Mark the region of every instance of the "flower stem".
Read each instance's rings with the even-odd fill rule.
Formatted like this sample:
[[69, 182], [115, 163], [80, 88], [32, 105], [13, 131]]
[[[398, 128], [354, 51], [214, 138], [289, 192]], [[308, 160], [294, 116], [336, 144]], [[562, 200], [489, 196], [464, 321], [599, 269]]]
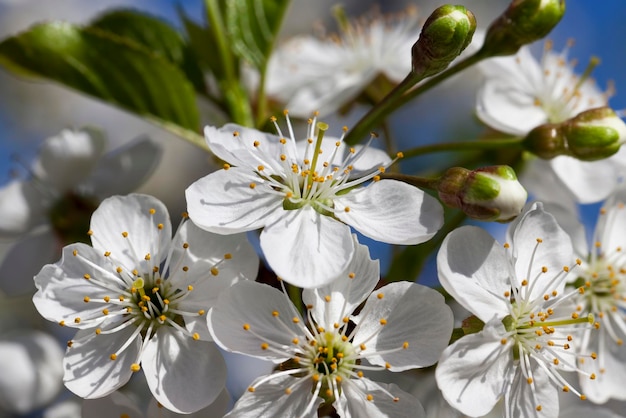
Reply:
[[403, 105], [446, 79], [471, 66], [483, 59], [489, 57], [482, 50], [442, 72], [430, 78], [422, 84], [411, 90], [410, 89], [420, 81], [424, 79], [423, 75], [412, 72], [376, 106], [371, 109], [347, 134], [345, 138], [345, 142], [352, 145], [357, 143], [363, 138], [374, 128], [381, 125], [382, 121], [391, 113]]
[[405, 158], [415, 157], [431, 153], [442, 152], [470, 151], [473, 150], [485, 150], [521, 148], [520, 146], [524, 138], [504, 138], [502, 139], [494, 139], [475, 141], [464, 141], [432, 144], [413, 148], [402, 152]]

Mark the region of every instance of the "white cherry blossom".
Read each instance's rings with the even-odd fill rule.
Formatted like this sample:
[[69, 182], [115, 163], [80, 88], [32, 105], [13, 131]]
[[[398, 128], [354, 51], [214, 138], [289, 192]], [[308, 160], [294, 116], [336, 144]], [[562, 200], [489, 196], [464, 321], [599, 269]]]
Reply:
[[[572, 392], [583, 398], [585, 397], [562, 376], [563, 371], [579, 370], [576, 365], [582, 343], [579, 337], [581, 325], [591, 327], [589, 323], [592, 319], [576, 311], [571, 300], [582, 290], [576, 289], [565, 291], [567, 274], [581, 260], [574, 261], [571, 241], [552, 216], [543, 210], [541, 204], [537, 203], [530, 207], [510, 225], [507, 235], [507, 244], [501, 245], [482, 229], [471, 226], [461, 227], [446, 236], [437, 258], [440, 281], [446, 290], [464, 307], [485, 324], [481, 331], [465, 335], [444, 350], [436, 371], [437, 383], [449, 404], [468, 416], [478, 417], [490, 412], [499, 399], [504, 398], [506, 417], [525, 418], [533, 417], [554, 418], [559, 416], [558, 390]], [[587, 372], [587, 378], [595, 379], [596, 374]], [[597, 357], [594, 352], [586, 357]]]
[[161, 202], [150, 196], [136, 194], [123, 197], [116, 196], [104, 200], [92, 216], [89, 234], [93, 247], [80, 243], [64, 247], [62, 259], [55, 264], [46, 265], [34, 279], [38, 290], [32, 300], [42, 317], [79, 330], [69, 343], [64, 361], [65, 386], [79, 396], [88, 399], [104, 397], [125, 384], [133, 373], [143, 369], [153, 396], [165, 407], [178, 413], [190, 413], [206, 407], [218, 396], [224, 387], [226, 375], [224, 360], [211, 339], [206, 324], [205, 313], [220, 296], [220, 292], [239, 280], [256, 276], [258, 257], [243, 235], [219, 237], [199, 229], [191, 222], [183, 221], [173, 238], [169, 214]]
[[622, 186], [615, 191], [603, 205], [590, 245], [585, 237], [584, 226], [580, 224], [575, 213], [571, 211], [561, 210], [555, 215], [562, 226], [570, 233], [577, 255], [582, 261], [580, 268], [576, 268], [573, 285], [584, 287], [585, 292], [578, 297], [577, 303], [582, 315], [589, 313], [594, 315], [597, 329], [585, 331], [582, 344], [588, 352], [596, 352], [598, 356], [597, 362], [589, 362], [584, 358], [579, 359], [579, 367], [588, 373], [598, 369], [597, 379], [591, 382], [582, 375], [580, 380], [582, 388], [592, 402], [603, 403], [611, 399], [626, 400], [626, 393], [621, 389], [626, 383], [626, 317], [624, 313], [626, 306], [626, 238], [626, 226], [626, 189]]
[[306, 118], [316, 111], [323, 112], [323, 116], [336, 112], [340, 107], [352, 101], [375, 82], [377, 77], [381, 77], [384, 81], [383, 85], [396, 85], [411, 72], [411, 47], [417, 41], [420, 31], [419, 20], [414, 9], [409, 8], [407, 12], [393, 16], [371, 16], [352, 21], [342, 21], [340, 33], [325, 37], [303, 36], [292, 38], [279, 47], [269, 60], [267, 76], [267, 93], [278, 100], [296, 116]]
[[[601, 91], [590, 77], [590, 72], [597, 63], [593, 58], [584, 74], [580, 75], [575, 72], [575, 63], [568, 58], [569, 46], [559, 53], [552, 50], [551, 43], [547, 43], [541, 59], [537, 60], [532, 54], [528, 46], [522, 47], [516, 56], [488, 59], [480, 67], [485, 75], [485, 81], [477, 96], [476, 115], [486, 124], [497, 131], [516, 136], [524, 136], [537, 126], [547, 123], [561, 123], [585, 110], [607, 105], [613, 90]], [[562, 195], [580, 203], [592, 203], [606, 198], [615, 187], [619, 179], [626, 171], [626, 150], [621, 150], [612, 157], [598, 161], [587, 162], [568, 156], [559, 156], [550, 160], [532, 159], [520, 177], [523, 184], [536, 199], [554, 202]], [[560, 188], [564, 190], [555, 194]]]
[[4, 291], [10, 294], [23, 294], [31, 291], [32, 283], [31, 279], [43, 265], [54, 261], [58, 256], [63, 245], [78, 240], [77, 236], [84, 237], [91, 214], [101, 200], [114, 194], [126, 194], [138, 187], [150, 176], [159, 163], [162, 151], [161, 147], [147, 137], [143, 137], [109, 153], [105, 153], [106, 140], [101, 131], [91, 128], [85, 128], [78, 130], [63, 130], [59, 134], [44, 141], [37, 157], [30, 168], [28, 178], [13, 180], [0, 189], [0, 237], [16, 241], [0, 266], [0, 282]]
[[442, 207], [435, 199], [421, 190], [398, 181], [381, 179], [379, 175], [393, 162], [381, 151], [365, 146], [347, 147], [341, 139], [323, 137], [328, 125], [310, 119], [309, 128], [302, 141], [297, 141], [287, 114], [288, 136], [284, 136], [275, 120], [278, 136], [231, 124], [218, 129], [207, 126], [204, 134], [213, 153], [226, 162], [224, 168], [193, 183], [186, 191], [188, 209], [191, 220], [205, 230], [222, 234], [236, 233], [263, 228], [260, 237], [260, 245], [270, 267], [283, 279], [300, 287], [309, 288], [325, 285], [343, 272], [351, 259], [354, 250], [350, 227], [375, 240], [399, 245], [413, 245], [430, 239], [442, 225]]
[[[302, 297], [307, 309], [306, 318], [300, 314], [285, 293], [271, 287], [253, 282], [240, 282], [228, 290], [208, 314], [209, 328], [216, 342], [224, 349], [280, 363], [279, 371], [255, 380], [228, 416], [316, 417], [318, 407], [323, 403], [332, 404], [341, 417], [400, 417], [405, 416], [424, 417], [419, 401], [393, 384], [377, 383], [364, 376], [364, 371], [385, 369], [395, 372], [432, 365], [448, 342], [452, 329], [452, 313], [438, 292], [415, 283], [399, 282], [389, 284], [375, 291], [379, 270], [378, 262], [370, 259], [367, 247], [356, 243], [357, 251], [346, 273], [328, 285], [317, 289], [304, 289]], [[353, 315], [353, 311], [366, 301], [358, 315]]]

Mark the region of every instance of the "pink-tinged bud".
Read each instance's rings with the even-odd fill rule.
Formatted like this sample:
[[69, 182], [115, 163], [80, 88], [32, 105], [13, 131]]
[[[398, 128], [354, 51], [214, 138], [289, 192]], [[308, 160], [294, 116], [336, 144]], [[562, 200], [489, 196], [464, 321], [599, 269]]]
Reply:
[[522, 210], [527, 198], [527, 192], [518, 181], [514, 170], [507, 166], [491, 166], [473, 170], [457, 167], [448, 169], [438, 181], [437, 189], [442, 202], [448, 206], [460, 209], [471, 218], [484, 221], [508, 222], [516, 217]]
[[524, 140], [523, 144], [525, 149], [544, 159], [549, 159], [562, 155], [574, 157], [584, 161], [593, 161], [607, 158], [619, 151], [620, 147], [626, 140], [626, 125], [615, 113], [610, 107], [600, 107], [584, 111], [572, 118], [561, 123], [540, 125], [529, 133]]

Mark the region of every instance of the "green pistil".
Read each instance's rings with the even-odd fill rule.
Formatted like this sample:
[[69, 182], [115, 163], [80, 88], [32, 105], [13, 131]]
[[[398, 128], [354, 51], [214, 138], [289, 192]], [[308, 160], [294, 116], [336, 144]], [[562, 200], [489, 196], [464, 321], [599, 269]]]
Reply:
[[329, 125], [323, 122], [318, 122], [317, 125], [318, 133], [313, 157], [308, 176], [308, 185], [312, 187], [313, 181], [314, 172], [317, 165], [317, 162], [321, 147], [324, 134], [329, 129]]
[[144, 288], [145, 284], [143, 278], [139, 277], [133, 282], [133, 288], [135, 288], [139, 294], [140, 296], [140, 301], [145, 296], [145, 292]]
[[584, 72], [580, 77], [573, 91], [574, 93], [578, 91], [586, 80], [588, 79], [595, 68], [599, 65], [600, 61], [601, 60], [597, 57], [592, 57], [589, 63]]
[[577, 324], [586, 323], [592, 324], [594, 321], [594, 315], [590, 313], [586, 316], [556, 321], [542, 321], [540, 320], [531, 322], [527, 322], [517, 327], [518, 330], [522, 330], [535, 328], [554, 327]]

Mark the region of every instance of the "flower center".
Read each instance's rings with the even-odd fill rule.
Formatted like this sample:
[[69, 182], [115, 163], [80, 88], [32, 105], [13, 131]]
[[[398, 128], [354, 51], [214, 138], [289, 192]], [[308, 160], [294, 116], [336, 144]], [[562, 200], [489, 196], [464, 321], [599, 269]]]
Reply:
[[55, 233], [63, 243], [81, 242], [89, 244], [89, 240], [84, 233], [89, 229], [90, 218], [92, 214], [98, 206], [97, 200], [89, 197], [79, 195], [73, 192], [68, 192], [55, 202], [48, 210], [48, 217]]

